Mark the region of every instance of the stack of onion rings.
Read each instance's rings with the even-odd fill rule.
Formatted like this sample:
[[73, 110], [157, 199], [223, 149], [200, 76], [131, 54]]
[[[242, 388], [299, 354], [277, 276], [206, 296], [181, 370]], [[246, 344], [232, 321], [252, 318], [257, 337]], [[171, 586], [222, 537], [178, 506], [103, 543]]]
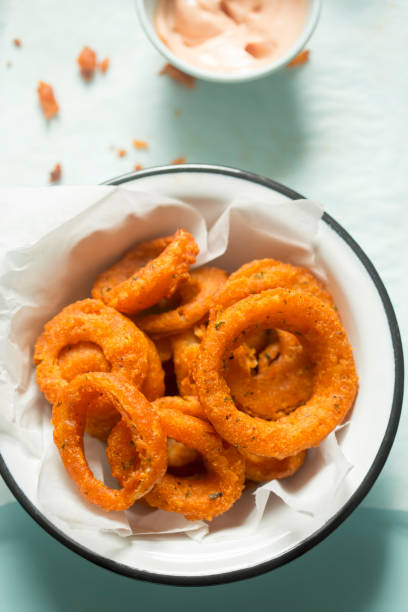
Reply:
[[[67, 306], [46, 325], [34, 348], [38, 384], [53, 407], [54, 438], [65, 466], [84, 498], [107, 511], [127, 509], [141, 497], [152, 507], [181, 513], [190, 520], [210, 520], [228, 510], [240, 496], [246, 479], [259, 482], [292, 476], [304, 463], [307, 449], [317, 445], [343, 420], [353, 403], [358, 386], [352, 351], [329, 292], [308, 270], [272, 259], [256, 260], [242, 266], [227, 279], [224, 270], [208, 267], [190, 271], [199, 250], [190, 233], [179, 229], [173, 236], [139, 244], [96, 279], [91, 298]], [[122, 488], [111, 489], [93, 477], [84, 455], [84, 431], [106, 442], [106, 452], [112, 471]]]
[[[138, 499], [142, 497], [163, 477], [167, 463], [166, 439], [159, 419], [144, 396], [137, 390], [135, 386], [108, 373], [92, 373], [78, 376], [64, 388], [53, 410], [54, 440], [68, 473], [78, 487], [81, 494], [88, 500], [106, 511], [127, 509]], [[121, 424], [128, 429], [138, 461], [122, 479], [122, 490], [111, 489], [94, 477], [87, 463], [84, 452], [83, 439], [88, 405], [102, 396], [115, 407], [121, 416]]]
[[[335, 311], [323, 301], [305, 292], [282, 289], [272, 289], [248, 296], [229, 307], [210, 324], [200, 346], [195, 377], [199, 398], [211, 423], [223, 438], [237, 447], [261, 456], [282, 459], [319, 444], [344, 418], [353, 404], [357, 392], [358, 382], [351, 348]], [[224, 355], [241, 333], [247, 328], [257, 325], [261, 328], [275, 328], [282, 329], [298, 336], [303, 346], [313, 356], [315, 375], [313, 394], [306, 403], [276, 421], [269, 421], [248, 415], [238, 410], [222, 372], [224, 365]]]
[[[190, 265], [194, 263], [198, 252], [198, 248], [192, 236], [184, 230], [179, 230], [169, 239], [161, 239], [158, 246], [157, 241], [145, 243], [128, 252], [118, 263], [100, 276], [95, 283], [92, 292], [93, 297], [101, 299], [107, 304], [123, 313], [135, 314], [158, 303], [161, 299], [170, 297], [181, 283], [187, 279]], [[151, 253], [153, 258], [144, 263]], [[125, 274], [126, 278], [122, 280]]]
[[306, 269], [271, 259], [254, 260], [243, 265], [230, 276], [226, 284], [216, 297], [213, 313], [213, 319], [219, 311], [251, 294], [258, 293], [270, 289], [278, 288], [295, 289], [311, 294], [334, 307], [333, 299], [329, 293], [319, 281]]

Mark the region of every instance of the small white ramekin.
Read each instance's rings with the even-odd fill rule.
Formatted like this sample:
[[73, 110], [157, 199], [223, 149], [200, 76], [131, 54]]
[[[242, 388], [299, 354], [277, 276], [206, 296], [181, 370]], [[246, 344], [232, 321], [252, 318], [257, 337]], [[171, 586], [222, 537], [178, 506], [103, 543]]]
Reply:
[[258, 69], [253, 69], [231, 73], [214, 72], [210, 70], [204, 70], [186, 62], [173, 53], [160, 39], [157, 34], [154, 25], [154, 16], [157, 0], [136, 0], [136, 9], [142, 26], [148, 38], [153, 45], [169, 62], [180, 70], [199, 79], [216, 82], [227, 83], [244, 82], [260, 78], [270, 74], [286, 66], [304, 47], [315, 30], [321, 11], [321, 0], [309, 0], [309, 9], [307, 18], [302, 31], [290, 49], [285, 55]]

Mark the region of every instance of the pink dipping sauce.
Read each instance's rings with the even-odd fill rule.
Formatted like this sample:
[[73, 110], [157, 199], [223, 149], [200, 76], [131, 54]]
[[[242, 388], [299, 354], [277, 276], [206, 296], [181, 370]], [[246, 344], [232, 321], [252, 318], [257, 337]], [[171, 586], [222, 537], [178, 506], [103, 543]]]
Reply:
[[209, 71], [226, 73], [256, 69], [271, 63], [284, 55], [291, 47], [303, 29], [307, 17], [309, 5], [307, 0], [158, 0], [155, 16], [155, 28], [160, 39], [175, 55], [187, 63]]

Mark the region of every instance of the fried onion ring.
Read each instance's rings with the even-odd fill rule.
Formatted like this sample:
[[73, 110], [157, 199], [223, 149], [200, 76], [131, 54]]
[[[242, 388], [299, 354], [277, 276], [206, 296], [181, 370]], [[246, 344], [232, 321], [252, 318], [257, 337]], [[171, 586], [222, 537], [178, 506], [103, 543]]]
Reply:
[[283, 479], [292, 476], [302, 465], [306, 456], [306, 450], [299, 453], [281, 460], [273, 458], [262, 457], [240, 450], [245, 459], [246, 471], [246, 478], [255, 482], [265, 482], [276, 479]]
[[[313, 384], [313, 372], [311, 365], [303, 348], [292, 335], [279, 331], [279, 341], [274, 348], [268, 347], [260, 353], [258, 361], [254, 359], [256, 351], [248, 348], [247, 337], [243, 340], [243, 344], [232, 354], [233, 360], [228, 362], [226, 373], [226, 379], [231, 389], [232, 394], [241, 408], [250, 414], [270, 419], [276, 419], [305, 402], [311, 395]], [[334, 308], [332, 297], [324, 287], [308, 270], [271, 259], [263, 259], [249, 262], [230, 275], [224, 288], [216, 297], [216, 304], [210, 318], [214, 322], [216, 313], [251, 294], [279, 287], [302, 290], [317, 297]], [[258, 370], [251, 376], [250, 369]]]
[[[158, 417], [147, 400], [134, 386], [110, 373], [92, 373], [78, 376], [67, 385], [53, 409], [54, 441], [59, 451], [66, 470], [86, 500], [101, 507], [104, 511], [119, 510], [126, 510], [138, 499], [145, 495], [165, 473], [167, 463], [166, 438]], [[120, 423], [130, 431], [131, 438], [138, 461], [121, 479], [122, 490], [111, 489], [93, 476], [85, 457], [83, 439], [88, 405], [102, 396], [109, 400], [121, 415]]]
[[[197, 451], [202, 457], [207, 473], [184, 477], [174, 476], [168, 472], [144, 499], [150, 506], [183, 514], [189, 520], [210, 520], [228, 510], [241, 495], [244, 486], [245, 476], [245, 459], [232, 447], [224, 444], [222, 440], [216, 433], [210, 424], [194, 417], [184, 414], [176, 410], [166, 409], [159, 411], [161, 422], [167, 436]], [[112, 467], [112, 471], [120, 483], [124, 474], [120, 460]], [[123, 427], [121, 421], [114, 429], [115, 435], [123, 434]], [[125, 445], [123, 441], [115, 440], [118, 451]], [[107, 445], [111, 443], [110, 437]]]
[[231, 446], [225, 447], [222, 440], [216, 433], [210, 424], [191, 416], [167, 409], [160, 412], [161, 422], [167, 436], [185, 444], [194, 449], [201, 455], [206, 469], [206, 474], [202, 475], [185, 477], [175, 477], [167, 472], [163, 478], [145, 498], [148, 504], [154, 507], [183, 514], [189, 520], [210, 520], [228, 510], [241, 495], [245, 480], [245, 462], [238, 452]]
[[[110, 372], [110, 366], [100, 348], [95, 344], [88, 342], [81, 342], [72, 346], [70, 345], [64, 348], [59, 355], [59, 364], [62, 377], [68, 382], [78, 375], [90, 372]], [[87, 413], [86, 432], [100, 440], [105, 441], [113, 427], [120, 419], [120, 415], [110, 402], [102, 398], [89, 405]], [[141, 391], [150, 402], [164, 394], [164, 373], [158, 353], [154, 344], [150, 339], [146, 337], [148, 348], [148, 370], [147, 375], [141, 387]]]
[[190, 265], [194, 263], [198, 252], [198, 248], [191, 234], [183, 230], [179, 230], [170, 238], [161, 239], [141, 244], [127, 252], [121, 260], [100, 275], [95, 282], [92, 291], [92, 296], [103, 301], [110, 306], [124, 313], [135, 314], [156, 304], [162, 299], [171, 296], [180, 284], [188, 278], [188, 272]]
[[[195, 370], [195, 378], [200, 401], [210, 421], [221, 436], [231, 444], [262, 456], [282, 459], [319, 444], [344, 418], [352, 406], [357, 392], [358, 382], [351, 348], [345, 332], [333, 308], [317, 298], [304, 292], [285, 289], [274, 289], [251, 295], [226, 309], [209, 325], [200, 347]], [[233, 343], [243, 331], [256, 325], [261, 329], [279, 328], [296, 335], [314, 362], [315, 378], [312, 396], [306, 403], [276, 421], [269, 421], [248, 415], [238, 410], [234, 402], [229, 388], [221, 372], [227, 349], [234, 349]]]
[[230, 275], [226, 284], [216, 297], [214, 311], [212, 318], [214, 319], [217, 312], [252, 294], [280, 287], [287, 289], [294, 289], [301, 290], [313, 295], [334, 307], [332, 297], [319, 280], [310, 272], [306, 269], [272, 259], [260, 259], [247, 263]]
[[171, 335], [186, 330], [204, 318], [212, 305], [214, 296], [225, 284], [227, 276], [225, 271], [214, 267], [205, 267], [191, 271], [187, 281], [179, 286], [177, 290], [180, 300], [180, 305], [170, 310], [158, 313], [142, 314], [134, 319], [136, 324], [148, 334], [157, 337]]
[[171, 237], [166, 237], [157, 239], [150, 241], [142, 242], [125, 253], [122, 258], [109, 268], [100, 274], [94, 283], [92, 290], [92, 294], [94, 298], [103, 300], [105, 292], [109, 292], [115, 287], [143, 268], [150, 262], [158, 257], [171, 242]]
[[[112, 308], [106, 306], [98, 300], [86, 299], [72, 304], [66, 307], [45, 325], [43, 332], [36, 342], [34, 357], [34, 361], [37, 366], [37, 383], [50, 403], [55, 403], [61, 390], [67, 385], [67, 381], [62, 374], [61, 369], [60, 355], [67, 346], [85, 342], [91, 342], [101, 348], [104, 358], [109, 365], [111, 372], [126, 379], [137, 386], [141, 385], [146, 377], [148, 369], [148, 343], [145, 335], [128, 319]], [[67, 370], [63, 355], [63, 370]]]

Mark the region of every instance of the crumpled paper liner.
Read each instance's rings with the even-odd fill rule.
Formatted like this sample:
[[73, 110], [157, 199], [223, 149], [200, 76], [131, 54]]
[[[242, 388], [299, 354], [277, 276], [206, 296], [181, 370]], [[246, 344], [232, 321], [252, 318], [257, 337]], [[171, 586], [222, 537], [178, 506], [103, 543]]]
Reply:
[[[106, 513], [84, 500], [66, 473], [52, 439], [50, 407], [37, 387], [32, 359], [34, 344], [44, 324], [64, 306], [89, 295], [93, 279], [135, 242], [173, 233], [180, 226], [193, 234], [200, 248], [196, 265], [218, 265], [230, 271], [253, 259], [271, 257], [307, 267], [323, 280], [325, 272], [317, 266], [314, 244], [322, 211], [318, 205], [306, 200], [282, 202], [281, 198], [271, 196], [267, 203], [237, 199], [224, 205], [214, 218], [213, 211], [156, 195], [132, 191], [122, 188], [93, 187], [94, 201], [86, 209], [58, 224], [38, 241], [24, 248], [7, 252], [0, 288], [0, 449], [5, 459], [24, 483], [31, 499], [50, 519], [77, 529], [108, 532], [124, 537], [138, 535], [184, 533], [198, 541], [206, 536], [212, 539], [238, 538], [257, 529], [261, 522], [273, 518], [276, 509], [275, 496], [299, 515], [312, 518], [328, 509], [346, 475], [352, 467], [342, 453], [334, 432], [316, 449], [311, 449], [301, 470], [290, 479], [249, 486], [231, 510], [208, 524], [203, 521], [188, 521], [181, 515], [148, 508], [142, 501], [128, 511]], [[87, 458], [96, 476], [109, 484], [113, 482], [102, 443], [87, 436], [86, 445]], [[283, 538], [289, 527], [281, 524], [276, 530], [276, 539]]]

